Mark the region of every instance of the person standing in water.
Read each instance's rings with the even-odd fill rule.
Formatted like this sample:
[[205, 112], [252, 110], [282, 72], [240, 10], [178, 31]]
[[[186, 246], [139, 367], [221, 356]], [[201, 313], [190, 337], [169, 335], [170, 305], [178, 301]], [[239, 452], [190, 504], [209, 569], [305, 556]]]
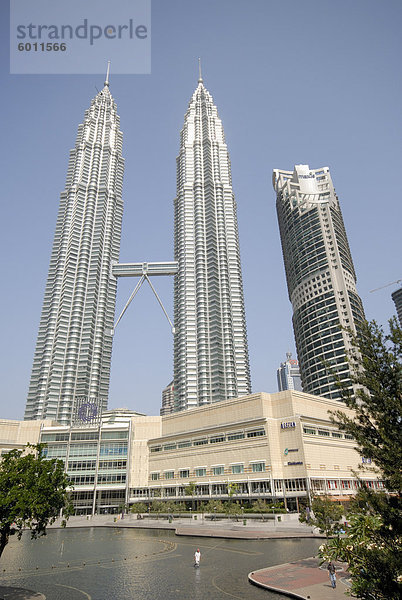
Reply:
[[195, 567], [199, 567], [200, 565], [201, 554], [199, 548], [197, 548], [196, 552], [195, 550], [194, 559], [195, 563], [194, 565]]

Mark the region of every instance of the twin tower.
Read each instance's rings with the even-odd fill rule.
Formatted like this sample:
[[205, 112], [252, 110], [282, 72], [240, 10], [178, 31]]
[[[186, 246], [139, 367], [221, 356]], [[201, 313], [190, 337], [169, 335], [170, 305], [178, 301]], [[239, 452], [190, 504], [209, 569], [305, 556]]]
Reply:
[[[222, 125], [212, 98], [199, 77], [197, 87], [190, 101], [181, 133], [179, 155], [177, 159], [177, 193], [174, 203], [174, 262], [118, 264], [123, 210], [122, 191], [124, 164], [119, 120], [107, 77], [104, 88], [93, 100], [78, 131], [75, 148], [71, 151], [65, 189], [62, 193], [25, 414], [25, 419], [53, 419], [62, 424], [70, 424], [106, 408], [109, 388], [117, 281], [118, 276], [141, 276], [140, 284], [152, 274], [174, 274], [174, 410], [181, 410], [250, 394], [251, 390], [236, 207], [232, 187], [230, 162]], [[340, 400], [338, 387], [326, 365], [330, 363], [337, 375], [353, 392], [347, 356], [351, 349], [348, 327], [356, 331], [356, 324], [364, 319], [363, 307], [356, 290], [356, 277], [338, 200], [328, 167], [313, 171], [306, 165], [296, 165], [293, 172], [274, 170], [273, 179], [289, 295], [293, 308], [293, 324], [304, 392]]]
[[[118, 268], [123, 209], [122, 190], [124, 166], [119, 118], [107, 78], [104, 87], [93, 100], [79, 128], [75, 147], [70, 153], [65, 190], [61, 193], [59, 210], [24, 419], [54, 419], [63, 424], [70, 424], [74, 418], [78, 399], [96, 399], [102, 409], [106, 408], [109, 388]], [[249, 394], [251, 388], [235, 198], [232, 189], [230, 162], [222, 125], [215, 105], [200, 76], [197, 87], [190, 101], [180, 138], [180, 149], [177, 161], [177, 193], [174, 203], [174, 256], [175, 260], [174, 293], [174, 409], [179, 410]]]

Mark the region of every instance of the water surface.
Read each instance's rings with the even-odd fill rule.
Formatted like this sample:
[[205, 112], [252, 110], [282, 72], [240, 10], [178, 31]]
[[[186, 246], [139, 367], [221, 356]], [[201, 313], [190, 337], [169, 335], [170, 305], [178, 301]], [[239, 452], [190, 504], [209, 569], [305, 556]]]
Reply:
[[[248, 582], [247, 575], [251, 571], [268, 566], [308, 557], [315, 554], [320, 543], [317, 539], [264, 540], [241, 540], [176, 536], [173, 531], [106, 528], [98, 527], [78, 529], [49, 529], [47, 536], [37, 540], [31, 540], [29, 534], [24, 534], [20, 542], [13, 537], [4, 551], [0, 564], [0, 585], [22, 587], [42, 592], [48, 600], [167, 600], [229, 600], [233, 598], [243, 600], [271, 600], [280, 596], [253, 586]], [[197, 570], [193, 565], [193, 554], [198, 546], [201, 551], [201, 566]]]

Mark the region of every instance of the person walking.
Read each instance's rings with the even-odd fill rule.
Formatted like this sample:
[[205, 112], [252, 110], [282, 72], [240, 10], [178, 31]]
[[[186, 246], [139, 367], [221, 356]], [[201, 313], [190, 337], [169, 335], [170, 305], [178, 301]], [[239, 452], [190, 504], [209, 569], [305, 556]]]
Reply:
[[196, 552], [195, 550], [194, 559], [195, 563], [194, 565], [195, 567], [199, 567], [200, 565], [201, 554], [199, 548], [197, 548]]
[[336, 569], [334, 564], [331, 560], [328, 564], [327, 568], [329, 573], [329, 576], [332, 588], [335, 589], [336, 587]]

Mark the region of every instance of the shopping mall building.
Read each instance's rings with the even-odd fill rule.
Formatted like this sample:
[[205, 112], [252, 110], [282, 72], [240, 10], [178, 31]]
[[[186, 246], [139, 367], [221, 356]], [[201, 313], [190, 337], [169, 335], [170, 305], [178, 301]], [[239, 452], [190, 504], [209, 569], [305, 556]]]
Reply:
[[[62, 459], [73, 485], [72, 498], [77, 513], [91, 514], [103, 512], [116, 512], [121, 504], [147, 503], [156, 497], [177, 502], [189, 502], [227, 499], [229, 483], [235, 500], [249, 502], [260, 498], [270, 501], [282, 501], [289, 510], [298, 510], [299, 501], [316, 494], [327, 494], [335, 500], [346, 501], [363, 481], [370, 487], [381, 489], [383, 484], [366, 460], [355, 451], [353, 439], [331, 423], [328, 412], [340, 409], [339, 402], [295, 391], [285, 391], [273, 394], [259, 393], [163, 416], [148, 416], [125, 409], [110, 410], [103, 413], [96, 423], [80, 423], [72, 427], [62, 426], [53, 421], [0, 421], [0, 449], [2, 454], [27, 443], [45, 442], [46, 457]], [[196, 485], [192, 497], [187, 488], [190, 482]], [[355, 474], [363, 466], [359, 480]], [[345, 413], [351, 415], [351, 411], [342, 406]]]

